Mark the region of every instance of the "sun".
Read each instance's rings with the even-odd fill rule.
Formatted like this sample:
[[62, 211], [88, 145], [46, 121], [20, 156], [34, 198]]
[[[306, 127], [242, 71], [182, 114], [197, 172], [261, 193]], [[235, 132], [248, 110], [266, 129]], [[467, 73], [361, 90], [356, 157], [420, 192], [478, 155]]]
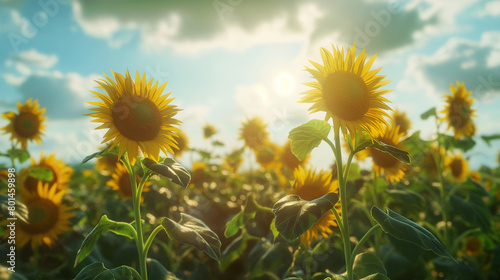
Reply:
[[[294, 188], [290, 190], [290, 194], [294, 194], [305, 200], [311, 201], [331, 192], [338, 193], [338, 181], [332, 181], [332, 176], [331, 172], [321, 171], [317, 172], [312, 170], [307, 170], [301, 166], [295, 169], [294, 174], [295, 181]], [[336, 227], [337, 224], [335, 216], [331, 211], [327, 211], [307, 232], [300, 236], [302, 244], [309, 245], [321, 235], [325, 238], [334, 233], [330, 227]], [[340, 216], [340, 203], [339, 201], [335, 207]]]
[[[118, 191], [121, 197], [127, 199], [132, 198], [132, 188], [129, 174], [124, 164], [120, 162], [118, 162], [115, 169], [111, 179], [106, 183], [109, 186], [114, 190]], [[148, 192], [151, 182], [146, 182], [143, 188], [142, 192]], [[138, 186], [141, 179], [136, 173], [136, 183]], [[141, 202], [143, 201], [143, 197], [141, 197]]]
[[110, 149], [119, 145], [118, 157], [120, 158], [126, 150], [130, 158], [131, 164], [134, 164], [140, 150], [147, 157], [158, 162], [160, 150], [165, 154], [174, 153], [172, 147], [177, 147], [175, 140], [175, 135], [179, 130], [176, 126], [181, 122], [173, 117], [181, 110], [169, 103], [174, 99], [169, 97], [170, 93], [162, 95], [166, 83], [158, 87], [158, 82], [153, 84], [153, 79], [147, 81], [145, 72], [142, 79], [137, 71], [134, 82], [127, 69], [125, 76], [112, 71], [115, 81], [104, 74], [107, 80], [102, 79], [95, 81], [100, 85], [96, 88], [104, 90], [106, 94], [90, 91], [103, 102], [87, 102], [98, 107], [90, 108], [94, 112], [86, 115], [96, 118], [91, 121], [102, 124], [95, 129], [107, 129], [103, 142], [112, 142]]
[[11, 137], [10, 140], [21, 144], [22, 149], [27, 149], [28, 141], [35, 141], [38, 145], [42, 141], [41, 137], [45, 128], [44, 122], [47, 117], [43, 115], [45, 111], [45, 108], [40, 109], [38, 102], [35, 98], [34, 102], [30, 97], [23, 106], [21, 103], [17, 102], [18, 114], [13, 111], [2, 114], [2, 117], [11, 121], [8, 125], [1, 129], [5, 131], [4, 134], [10, 133]]
[[69, 231], [71, 223], [70, 218], [76, 215], [70, 212], [71, 208], [62, 203], [62, 198], [65, 191], [59, 191], [56, 184], [52, 185], [45, 183], [39, 182], [35, 192], [23, 191], [22, 201], [26, 206], [29, 213], [28, 218], [29, 224], [19, 220], [16, 229], [16, 246], [21, 247], [30, 242], [33, 249], [40, 245], [45, 244], [51, 247], [62, 233]]
[[275, 83], [275, 87], [278, 93], [282, 95], [286, 95], [292, 92], [295, 86], [295, 79], [293, 75], [289, 73], [285, 72], [281, 72], [276, 79]]
[[475, 134], [476, 128], [471, 117], [476, 117], [475, 113], [476, 111], [471, 108], [475, 98], [470, 98], [472, 91], [467, 91], [464, 83], [457, 82], [457, 87], [450, 83], [450, 90], [453, 95], [446, 95], [446, 102], [447, 104], [445, 108], [441, 113], [445, 113], [445, 118], [441, 119], [448, 121], [448, 129], [453, 128], [455, 139], [459, 138], [462, 136], [471, 136]]
[[365, 64], [366, 56], [364, 48], [357, 58], [355, 58], [355, 45], [346, 51], [333, 47], [333, 54], [321, 47], [323, 65], [310, 61], [316, 69], [305, 67], [316, 81], [303, 84], [314, 88], [303, 93], [300, 103], [313, 103], [309, 110], [312, 114], [319, 111], [326, 111], [325, 122], [332, 118], [336, 136], [339, 132], [339, 128], [346, 136], [348, 131], [355, 137], [356, 132], [367, 131], [371, 136], [375, 136], [383, 132], [384, 126], [388, 125], [384, 117], [390, 119], [391, 117], [386, 111], [392, 109], [387, 105], [389, 101], [382, 96], [392, 91], [379, 89], [391, 81], [383, 80], [385, 76], [377, 75], [381, 68], [370, 70], [376, 56], [374, 56]]
[[[382, 172], [384, 174], [385, 178], [391, 182], [398, 182], [403, 179], [408, 167], [407, 165], [401, 162], [387, 153], [381, 151], [370, 147], [365, 150], [367, 155], [371, 157], [373, 161], [372, 169], [374, 170], [377, 176], [381, 176]], [[399, 132], [399, 126], [395, 127], [387, 127], [382, 135], [376, 137], [377, 140], [388, 145], [404, 150], [404, 146], [400, 143], [403, 136], [403, 134]]]

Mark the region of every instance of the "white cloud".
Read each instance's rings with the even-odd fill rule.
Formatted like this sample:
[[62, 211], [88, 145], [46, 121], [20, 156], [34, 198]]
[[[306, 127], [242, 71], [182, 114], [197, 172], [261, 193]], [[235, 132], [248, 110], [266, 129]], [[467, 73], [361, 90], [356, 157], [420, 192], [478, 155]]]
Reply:
[[484, 8], [483, 10], [479, 12], [479, 15], [480, 17], [485, 16], [499, 16], [500, 14], [500, 2], [498, 1], [489, 1], [485, 3]]
[[15, 86], [19, 86], [24, 81], [25, 77], [21, 76], [19, 76], [9, 73], [4, 73], [3, 76], [6, 82], [11, 85]]
[[44, 54], [40, 52], [35, 49], [31, 49], [29, 50], [20, 52], [16, 54], [9, 57], [6, 62], [7, 66], [18, 63], [23, 65], [27, 67], [35, 67], [47, 69], [53, 67], [57, 63], [58, 59], [57, 55], [53, 54]]
[[442, 35], [443, 31], [456, 30], [456, 16], [475, 3], [475, 0], [459, 1], [428, 1], [413, 0], [389, 1], [358, 0], [348, 1], [315, 0], [303, 1], [297, 0], [207, 1], [177, 1], [176, 2], [154, 1], [143, 2], [127, 1], [111, 1], [90, 3], [83, 1], [74, 1], [73, 9], [77, 22], [87, 34], [108, 40], [112, 45], [115, 40], [120, 46], [126, 39], [136, 38], [130, 34], [127, 38], [123, 33], [137, 31], [141, 47], [150, 50], [171, 48], [178, 53], [190, 54], [218, 48], [239, 51], [255, 45], [289, 42], [303, 43], [307, 48], [314, 46], [319, 42], [347, 44], [357, 41], [359, 47], [366, 47], [373, 53], [402, 48], [416, 44], [418, 38], [426, 41], [430, 35]]

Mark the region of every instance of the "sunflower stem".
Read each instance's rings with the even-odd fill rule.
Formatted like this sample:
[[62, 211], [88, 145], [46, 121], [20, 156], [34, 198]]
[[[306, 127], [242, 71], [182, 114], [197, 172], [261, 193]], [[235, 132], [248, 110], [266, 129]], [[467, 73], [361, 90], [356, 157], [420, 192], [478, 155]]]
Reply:
[[343, 238], [346, 267], [347, 276], [349, 280], [353, 279], [352, 271], [352, 267], [350, 262], [351, 256], [351, 251], [350, 236], [348, 219], [347, 210], [347, 201], [346, 185], [345, 178], [343, 173], [342, 158], [342, 154], [340, 142], [340, 132], [336, 130], [335, 137], [335, 152], [337, 168], [337, 175], [339, 182], [340, 198], [341, 204], [342, 224], [344, 233], [342, 237]]
[[12, 169], [13, 167], [15, 171], [16, 169], [15, 162], [15, 158], [13, 156], [13, 152], [15, 147], [13, 142], [11, 142], [11, 153], [9, 155], [10, 161], [11, 159]]
[[132, 196], [134, 212], [135, 220], [135, 224], [137, 235], [136, 244], [138, 252], [139, 257], [140, 273], [142, 280], [146, 280], [148, 279], [147, 275], [146, 258], [144, 247], [143, 233], [142, 228], [142, 221], [140, 211], [140, 204], [141, 192], [139, 192], [143, 187], [145, 182], [144, 178], [149, 176], [144, 176], [141, 180], [138, 187], [137, 185], [136, 176], [132, 166], [131, 165], [127, 153], [125, 153], [122, 161], [124, 164], [129, 174], [130, 179], [132, 188]]
[[352, 267], [353, 267], [354, 261], [357, 254], [360, 249], [363, 245], [374, 232], [379, 228], [380, 228], [380, 225], [377, 223], [367, 232], [365, 234], [358, 243], [355, 247], [352, 252], [351, 258], [349, 262], [350, 263], [349, 266]]
[[161, 224], [156, 227], [147, 239], [144, 248], [144, 255], [147, 257], [148, 252], [150, 247], [151, 246], [153, 241], [157, 234], [159, 232], [165, 228], [161, 225]]
[[444, 155], [442, 159], [440, 154], [441, 148], [441, 135], [439, 131], [439, 124], [437, 115], [435, 119], [437, 134], [437, 143], [438, 147], [434, 158], [436, 166], [438, 170], [438, 175], [440, 182], [439, 186], [440, 194], [440, 199], [442, 211], [442, 217], [444, 222], [443, 233], [443, 242], [446, 248], [449, 248], [448, 224], [447, 211], [447, 203], [444, 191], [445, 184], [443, 174], [443, 167]]

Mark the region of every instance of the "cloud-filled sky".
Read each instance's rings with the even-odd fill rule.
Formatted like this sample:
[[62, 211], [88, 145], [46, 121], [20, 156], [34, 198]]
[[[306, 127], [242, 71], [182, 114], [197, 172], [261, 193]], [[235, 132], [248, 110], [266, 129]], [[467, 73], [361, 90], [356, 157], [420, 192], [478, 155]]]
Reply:
[[[146, 72], [147, 76], [161, 82], [168, 81], [166, 92], [172, 92], [176, 105], [183, 109], [179, 116], [193, 146], [203, 147], [209, 145], [202, 138], [202, 125], [212, 123], [219, 131], [216, 138], [224, 141], [228, 147], [239, 147], [238, 128], [245, 118], [260, 114], [269, 124], [272, 139], [279, 144], [285, 143], [288, 131], [311, 118], [323, 118], [324, 114], [308, 115], [306, 105], [297, 103], [300, 93], [307, 88], [301, 83], [312, 80], [303, 70], [309, 60], [320, 61], [319, 47], [331, 49], [331, 45], [350, 46], [355, 42], [357, 52], [365, 48], [369, 55], [378, 54], [374, 66], [392, 82], [385, 87], [395, 90], [388, 95], [393, 107], [407, 112], [413, 121], [413, 130], [422, 130], [422, 136], [431, 137], [435, 132], [427, 121], [421, 121], [418, 116], [432, 106], [444, 108], [444, 95], [449, 93], [449, 85], [457, 80], [465, 82], [466, 87], [474, 92], [478, 135], [500, 133], [499, 110], [500, 104], [500, 1], [454, 0], [406, 0], [198, 0], [194, 1], [70, 0], [0, 0], [0, 112], [14, 110], [16, 101], [24, 102], [29, 97], [37, 98], [42, 106], [47, 108], [47, 129], [42, 146], [30, 145], [30, 151], [37, 157], [41, 150], [54, 152], [67, 161], [75, 162], [98, 149], [102, 131], [94, 131], [89, 117], [81, 116], [89, 111], [85, 101], [93, 101], [91, 91], [103, 73], [131, 71]], [[482, 164], [493, 166], [500, 146], [498, 142], [489, 148], [477, 138], [478, 146], [468, 154], [473, 158], [472, 165], [476, 167]], [[321, 167], [329, 166], [330, 155], [323, 157], [324, 146], [313, 155], [314, 163]], [[1, 147], [9, 146], [8, 135], [0, 138]], [[1, 119], [0, 126], [5, 126], [6, 120]]]

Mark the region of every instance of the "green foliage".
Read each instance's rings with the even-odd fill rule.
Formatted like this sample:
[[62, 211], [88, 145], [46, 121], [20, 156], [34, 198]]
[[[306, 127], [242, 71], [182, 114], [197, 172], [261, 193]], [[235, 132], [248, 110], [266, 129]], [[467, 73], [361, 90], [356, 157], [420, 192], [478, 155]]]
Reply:
[[236, 234], [238, 230], [244, 228], [244, 227], [248, 220], [252, 219], [255, 217], [258, 207], [256, 204], [255, 199], [252, 193], [247, 196], [246, 204], [242, 211], [235, 215], [226, 225], [224, 236], [228, 238]]
[[291, 150], [294, 155], [301, 161], [305, 159], [308, 154], [315, 148], [324, 140], [328, 140], [328, 135], [331, 129], [330, 125], [324, 121], [318, 120], [312, 120], [293, 129], [289, 133], [288, 138], [291, 139]]
[[191, 245], [203, 251], [218, 262], [220, 262], [221, 254], [220, 250], [221, 244], [219, 238], [204, 222], [185, 213], [181, 213], [181, 221], [176, 222], [168, 218], [162, 219], [162, 224], [168, 236], [172, 239], [178, 242]]
[[[180, 164], [173, 159], [169, 158], [164, 159], [164, 160], [157, 163], [151, 159], [145, 157], [142, 161], [143, 166], [149, 170], [153, 171], [154, 173], [159, 175], [164, 176], [170, 179], [175, 183], [185, 188], [189, 185], [191, 178], [190, 173]], [[144, 170], [145, 173], [148, 170]]]
[[337, 193], [328, 193], [321, 197], [310, 201], [303, 200], [298, 195], [288, 195], [276, 202], [273, 208], [273, 211], [275, 215], [275, 225], [277, 230], [281, 235], [284, 238], [289, 241], [293, 241], [313, 226], [324, 214], [335, 206], [339, 198]]
[[[370, 252], [366, 252], [356, 255], [354, 262], [353, 271], [354, 279], [385, 279], [383, 278], [364, 278], [367, 277], [374, 277], [373, 275], [377, 274], [385, 276], [387, 275], [387, 271], [382, 262], [374, 253]], [[379, 277], [381, 276], [376, 276]]]
[[436, 237], [423, 227], [408, 219], [388, 209], [388, 214], [379, 209], [377, 206], [372, 206], [371, 213], [372, 216], [385, 232], [397, 239], [406, 241], [417, 245], [423, 249], [433, 251], [435, 254], [453, 259], [444, 246], [438, 241]]
[[485, 141], [488, 146], [491, 146], [491, 143], [490, 142], [494, 140], [499, 140], [500, 138], [500, 134], [494, 134], [492, 135], [482, 135], [481, 138], [482, 139]]
[[487, 207], [482, 199], [478, 196], [470, 192], [468, 201], [465, 200], [456, 195], [452, 195], [449, 197], [452, 208], [454, 213], [458, 215], [467, 222], [472, 224], [474, 226], [479, 226], [485, 232], [491, 231], [491, 222], [490, 224], [491, 217]]
[[130, 224], [122, 222], [118, 222], [108, 219], [106, 215], [102, 215], [101, 219], [97, 225], [87, 236], [81, 245], [80, 249], [78, 250], [77, 255], [75, 261], [75, 266], [91, 253], [97, 240], [101, 237], [101, 235], [107, 232], [112, 232], [118, 235], [124, 236], [132, 239], [136, 238], [136, 233], [134, 229]]
[[349, 145], [351, 150], [356, 153], [370, 147], [381, 151], [388, 154], [402, 162], [406, 164], [410, 164], [411, 162], [410, 156], [409, 152], [400, 149], [390, 145], [384, 144], [386, 143], [381, 142], [376, 139], [371, 137], [367, 132], [363, 132], [362, 136], [357, 132], [356, 140], [353, 148], [352, 145], [352, 140], [350, 133], [347, 137], [347, 141]]
[[99, 157], [112, 156], [118, 156], [118, 148], [116, 145], [113, 149], [109, 150], [112, 144], [111, 142], [110, 144], [100, 151], [92, 154], [84, 158], [81, 164], [84, 164], [91, 160], [91, 159]]
[[242, 233], [239, 237], [235, 238], [226, 248], [222, 253], [222, 257], [220, 263], [221, 270], [224, 271], [228, 268], [228, 266], [236, 260], [243, 254], [247, 247], [247, 238], [246, 234]]
[[92, 263], [81, 270], [79, 274], [75, 278], [74, 280], [134, 280], [133, 271], [132, 273], [133, 268], [123, 265], [119, 267], [112, 269], [107, 269], [103, 263]]
[[28, 175], [33, 178], [44, 182], [50, 182], [54, 179], [53, 177], [53, 173], [49, 168], [41, 166], [33, 166], [28, 169]]
[[432, 108], [421, 114], [420, 116], [422, 120], [427, 120], [429, 117], [433, 116], [437, 118], [437, 116], [436, 107], [432, 107]]

